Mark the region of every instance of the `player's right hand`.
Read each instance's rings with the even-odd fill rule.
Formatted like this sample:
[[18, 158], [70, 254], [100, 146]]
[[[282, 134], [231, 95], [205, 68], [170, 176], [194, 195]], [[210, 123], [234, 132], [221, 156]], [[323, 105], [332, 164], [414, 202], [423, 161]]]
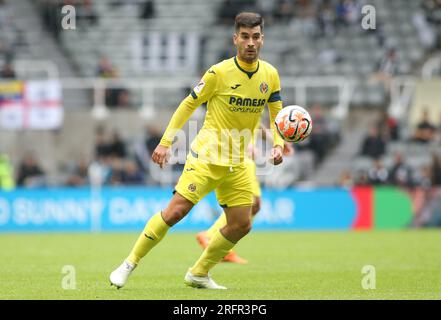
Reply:
[[294, 155], [294, 149], [291, 143], [287, 142], [284, 143], [283, 155], [286, 156], [290, 156]]
[[155, 148], [155, 149], [152, 155], [152, 159], [154, 163], [157, 163], [160, 167], [161, 169], [168, 163], [169, 153], [170, 148], [165, 146], [159, 145]]

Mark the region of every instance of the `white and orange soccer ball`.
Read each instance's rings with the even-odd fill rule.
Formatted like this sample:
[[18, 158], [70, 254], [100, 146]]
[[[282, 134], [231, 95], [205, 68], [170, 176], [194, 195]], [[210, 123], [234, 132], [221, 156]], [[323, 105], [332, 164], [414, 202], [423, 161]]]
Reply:
[[285, 141], [297, 143], [302, 141], [306, 139], [310, 134], [312, 129], [312, 120], [308, 112], [303, 108], [299, 106], [295, 105], [291, 105], [283, 108], [276, 116], [275, 123], [277, 130], [280, 135]]

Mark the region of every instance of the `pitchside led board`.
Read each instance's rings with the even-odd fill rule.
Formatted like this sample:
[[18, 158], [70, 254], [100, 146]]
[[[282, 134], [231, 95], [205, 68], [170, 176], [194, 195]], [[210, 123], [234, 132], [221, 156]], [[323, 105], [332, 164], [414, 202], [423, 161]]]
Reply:
[[[9, 192], [0, 191], [0, 232], [97, 231], [140, 231], [151, 216], [165, 207], [171, 195], [172, 189], [150, 188], [125, 188], [103, 188], [99, 193], [87, 188], [43, 190], [17, 189]], [[334, 188], [330, 189], [313, 189], [263, 190], [262, 210], [254, 221], [254, 230], [344, 230], [395, 229], [404, 228], [409, 225], [412, 219], [412, 208], [411, 201], [407, 193], [395, 188], [377, 188], [368, 187], [351, 189]], [[211, 225], [221, 211], [212, 193], [193, 209], [190, 214], [175, 226], [172, 230], [191, 231], [203, 230]]]

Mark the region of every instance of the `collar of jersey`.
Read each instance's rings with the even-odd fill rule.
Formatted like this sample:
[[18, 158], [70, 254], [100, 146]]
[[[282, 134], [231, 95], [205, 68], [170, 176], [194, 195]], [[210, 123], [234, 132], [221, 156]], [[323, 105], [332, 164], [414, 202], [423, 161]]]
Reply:
[[[248, 64], [242, 61], [235, 56], [234, 59], [234, 61], [237, 67], [249, 77], [249, 79], [258, 71], [259, 67], [259, 62], [258, 60], [255, 62], [251, 64]], [[254, 70], [253, 69], [255, 68], [254, 72], [250, 70]]]

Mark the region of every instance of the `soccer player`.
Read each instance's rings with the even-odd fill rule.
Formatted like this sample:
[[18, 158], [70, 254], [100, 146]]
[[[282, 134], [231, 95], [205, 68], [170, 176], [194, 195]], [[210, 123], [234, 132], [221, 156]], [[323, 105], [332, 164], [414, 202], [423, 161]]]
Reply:
[[129, 276], [146, 254], [163, 239], [169, 229], [183, 218], [201, 199], [214, 190], [219, 204], [224, 208], [227, 224], [213, 234], [208, 245], [194, 265], [188, 270], [184, 278], [185, 284], [193, 287], [213, 289], [227, 289], [213, 282], [208, 272], [251, 230], [251, 208], [253, 203], [252, 178], [244, 163], [244, 154], [253, 132], [260, 120], [264, 107], [268, 105], [274, 140], [271, 152], [271, 160], [276, 166], [283, 161], [284, 140], [277, 134], [274, 124], [275, 117], [282, 108], [280, 81], [277, 70], [268, 63], [258, 59], [260, 50], [263, 44], [263, 19], [258, 13], [239, 13], [235, 19], [235, 32], [232, 37], [237, 50], [237, 55], [212, 66], [204, 75], [192, 92], [181, 103], [173, 115], [159, 144], [152, 155], [152, 160], [162, 168], [167, 163], [171, 145], [177, 132], [185, 123], [200, 104], [207, 101], [207, 111], [203, 126], [192, 143], [182, 174], [175, 187], [175, 192], [167, 207], [150, 218], [129, 255], [118, 268], [111, 273], [109, 282], [119, 288], [125, 285]]
[[[261, 192], [260, 183], [256, 173], [256, 164], [254, 161], [254, 154], [255, 148], [253, 143], [250, 143], [248, 152], [245, 158], [245, 164], [248, 170], [248, 174], [252, 175], [252, 181], [253, 203], [251, 211], [251, 219], [253, 220], [261, 208]], [[225, 212], [222, 213], [209, 229], [199, 232], [195, 237], [204, 250], [208, 245], [211, 238], [215, 232], [225, 226], [227, 222]], [[247, 264], [248, 261], [239, 256], [234, 250], [230, 250], [230, 252], [224, 257], [222, 261], [240, 264]], [[284, 156], [289, 156], [294, 154], [294, 150], [291, 144], [285, 142], [283, 153]], [[270, 135], [266, 135], [267, 128], [261, 124], [259, 127], [262, 131], [262, 138], [265, 140], [272, 140]]]

